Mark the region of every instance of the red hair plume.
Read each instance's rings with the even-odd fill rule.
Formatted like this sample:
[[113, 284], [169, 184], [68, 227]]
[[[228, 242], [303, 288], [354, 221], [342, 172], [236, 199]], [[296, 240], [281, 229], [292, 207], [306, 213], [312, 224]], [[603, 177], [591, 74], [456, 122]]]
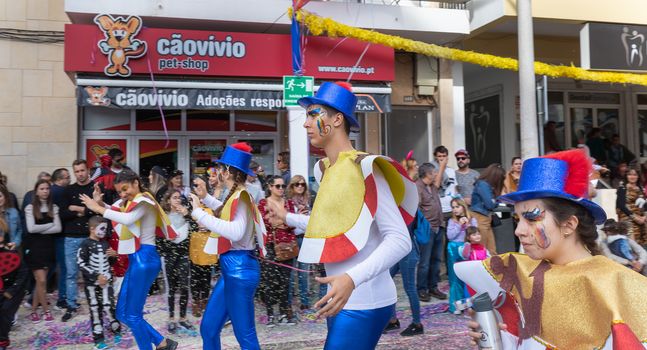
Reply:
[[340, 81], [334, 83], [345, 89], [351, 92], [352, 92], [352, 84], [348, 82]]
[[237, 143], [230, 145], [231, 147], [236, 149], [247, 153], [251, 153], [253, 149], [248, 143], [244, 142], [241, 142]]
[[543, 158], [556, 159], [567, 162], [568, 166], [568, 172], [567, 177], [565, 180], [564, 192], [582, 198], [588, 198], [589, 177], [592, 171], [592, 163], [589, 157], [587, 157], [584, 151], [580, 149], [564, 151], [543, 156]]

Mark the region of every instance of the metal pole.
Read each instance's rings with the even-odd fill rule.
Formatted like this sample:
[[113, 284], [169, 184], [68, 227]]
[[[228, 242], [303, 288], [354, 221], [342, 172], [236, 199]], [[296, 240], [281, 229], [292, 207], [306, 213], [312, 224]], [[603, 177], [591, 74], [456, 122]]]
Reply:
[[539, 156], [539, 151], [538, 146], [539, 144], [537, 122], [537, 116], [535, 86], [533, 28], [533, 24], [531, 8], [531, 0], [517, 0], [518, 36], [518, 47], [520, 103], [521, 158], [526, 159]]

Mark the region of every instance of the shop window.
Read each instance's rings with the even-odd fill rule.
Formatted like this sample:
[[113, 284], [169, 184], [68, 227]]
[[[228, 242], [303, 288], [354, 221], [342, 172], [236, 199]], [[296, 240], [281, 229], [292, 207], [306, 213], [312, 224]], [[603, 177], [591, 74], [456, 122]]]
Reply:
[[210, 110], [186, 110], [187, 122], [187, 131], [230, 131], [230, 111]]
[[270, 132], [277, 131], [277, 112], [250, 111], [235, 112], [235, 131], [249, 131]]
[[565, 128], [565, 113], [564, 96], [563, 92], [548, 92], [548, 121], [555, 122], [555, 135], [558, 143], [559, 149], [563, 149], [566, 142], [565, 135], [566, 137]]
[[[89, 167], [100, 167], [100, 157], [108, 153], [110, 149], [117, 148], [122, 150], [126, 156], [127, 152], [127, 139], [86, 139], [86, 153], [85, 158], [87, 162]], [[128, 159], [124, 159], [124, 164], [127, 164]]]
[[252, 148], [252, 160], [257, 162], [259, 164], [265, 169], [265, 172], [268, 176], [274, 172], [277, 155], [275, 152], [275, 146], [273, 140], [245, 140], [241, 139], [236, 142], [247, 142]]
[[190, 150], [190, 165], [191, 177], [194, 175], [205, 175], [207, 170], [222, 154], [227, 144], [227, 141], [223, 139], [215, 139], [213, 140], [190, 140], [189, 144]]
[[643, 109], [644, 110], [638, 110], [639, 137], [640, 149], [640, 157], [647, 157], [647, 110]]
[[593, 112], [592, 108], [571, 108], [570, 116], [571, 122], [571, 146], [575, 147], [579, 144], [584, 144], [587, 140], [587, 136], [593, 127]]
[[387, 155], [397, 160], [403, 159], [410, 150], [414, 149], [414, 156], [420, 164], [430, 159], [429, 148], [428, 119], [428, 111], [421, 109], [395, 109], [385, 118], [386, 126], [384, 129], [386, 133], [387, 145], [386, 151]]
[[175, 169], [177, 169], [178, 163], [178, 141], [174, 139], [168, 141], [164, 139], [156, 139], [152, 140], [148, 139], [139, 139], [139, 173], [144, 177], [148, 176], [152, 167], [156, 165], [160, 166], [170, 172]]
[[108, 108], [106, 107], [85, 107], [83, 110], [83, 130], [89, 130], [112, 131], [119, 130], [130, 130], [130, 110]]
[[[143, 130], [160, 131], [164, 130], [162, 118], [159, 109], [151, 109], [149, 110], [141, 109], [136, 111], [136, 130]], [[177, 131], [181, 130], [181, 110], [164, 110], [164, 119], [166, 124], [167, 130]]]
[[642, 105], [647, 105], [647, 94], [638, 94], [637, 97], [637, 104]]

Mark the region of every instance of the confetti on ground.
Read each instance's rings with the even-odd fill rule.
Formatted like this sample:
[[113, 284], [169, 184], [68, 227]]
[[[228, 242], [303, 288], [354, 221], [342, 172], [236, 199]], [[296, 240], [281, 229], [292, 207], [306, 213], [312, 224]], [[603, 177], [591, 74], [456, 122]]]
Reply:
[[[398, 275], [396, 282], [399, 295], [396, 310], [402, 328], [383, 335], [378, 346], [380, 350], [430, 349], [447, 350], [472, 349], [466, 334], [466, 316], [449, 314], [447, 302], [433, 299], [430, 303], [421, 303], [421, 316], [425, 332], [422, 336], [403, 337], [399, 334], [411, 321], [409, 302]], [[81, 311], [69, 321], [64, 323], [60, 321], [64, 311], [53, 310], [55, 321], [48, 323], [42, 322], [35, 325], [30, 322], [28, 317], [31, 310], [23, 307], [19, 309], [18, 323], [11, 333], [12, 349], [88, 350], [93, 348], [93, 341], [91, 333], [87, 307], [85, 300], [81, 300]], [[295, 326], [281, 325], [271, 328], [266, 327], [265, 308], [258, 302], [256, 306], [258, 336], [262, 348], [270, 350], [309, 349], [322, 349], [326, 334], [325, 320], [317, 319], [314, 310], [304, 310], [297, 313], [299, 321]], [[202, 340], [199, 334], [199, 319], [193, 318], [189, 309], [188, 319], [196, 328], [192, 331], [179, 328], [174, 335], [167, 332], [168, 318], [168, 309], [165, 295], [155, 295], [148, 298], [145, 317], [163, 336], [167, 336], [178, 341], [180, 350], [202, 349]], [[110, 331], [105, 330], [106, 342], [114, 349], [137, 349], [134, 339], [126, 327], [122, 326], [125, 330], [120, 344], [114, 344], [114, 339]], [[221, 334], [223, 349], [239, 349], [231, 326], [226, 326]], [[439, 286], [442, 291], [447, 292], [447, 282], [443, 281]], [[49, 295], [49, 301], [55, 301], [55, 295]], [[292, 309], [299, 310], [298, 303]], [[292, 298], [297, 302], [298, 298]]]

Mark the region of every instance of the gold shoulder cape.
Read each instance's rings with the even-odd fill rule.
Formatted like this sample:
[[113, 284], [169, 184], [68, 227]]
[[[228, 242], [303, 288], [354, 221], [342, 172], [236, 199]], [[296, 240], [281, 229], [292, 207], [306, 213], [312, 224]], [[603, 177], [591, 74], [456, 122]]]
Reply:
[[353, 150], [346, 152], [341, 152], [335, 164], [331, 166], [328, 159], [321, 160], [315, 167], [315, 176], [320, 182], [320, 186], [307, 227], [298, 260], [307, 263], [332, 263], [346, 260], [364, 247], [368, 238], [370, 227], [374, 219], [379, 200], [373, 170], [374, 165], [378, 166], [387, 181], [400, 212], [407, 224], [413, 220], [418, 204], [418, 196], [415, 184], [409, 179], [401, 165], [388, 157], [373, 155]]
[[[252, 199], [251, 195], [244, 189], [239, 189], [230, 197], [224, 205], [221, 215], [221, 220], [230, 221], [235, 217], [240, 201], [244, 201], [247, 205], [250, 211], [250, 217], [254, 226], [254, 231], [256, 235], [256, 242], [259, 247], [259, 252], [261, 256], [265, 256], [266, 252], [264, 244], [265, 242], [266, 230], [260, 212]], [[223, 254], [229, 251], [232, 245], [231, 241], [212, 231], [204, 247], [204, 252], [208, 254]]]
[[647, 278], [602, 256], [595, 256], [570, 263], [566, 265], [555, 265], [545, 261], [534, 260], [525, 255], [511, 253], [492, 257], [482, 262], [484, 267], [499, 284], [502, 289], [512, 295], [523, 316], [517, 331], [520, 341], [531, 338], [545, 345], [547, 349], [587, 350], [603, 348], [610, 335], [613, 337], [613, 350], [644, 349], [643, 342], [647, 342]]

